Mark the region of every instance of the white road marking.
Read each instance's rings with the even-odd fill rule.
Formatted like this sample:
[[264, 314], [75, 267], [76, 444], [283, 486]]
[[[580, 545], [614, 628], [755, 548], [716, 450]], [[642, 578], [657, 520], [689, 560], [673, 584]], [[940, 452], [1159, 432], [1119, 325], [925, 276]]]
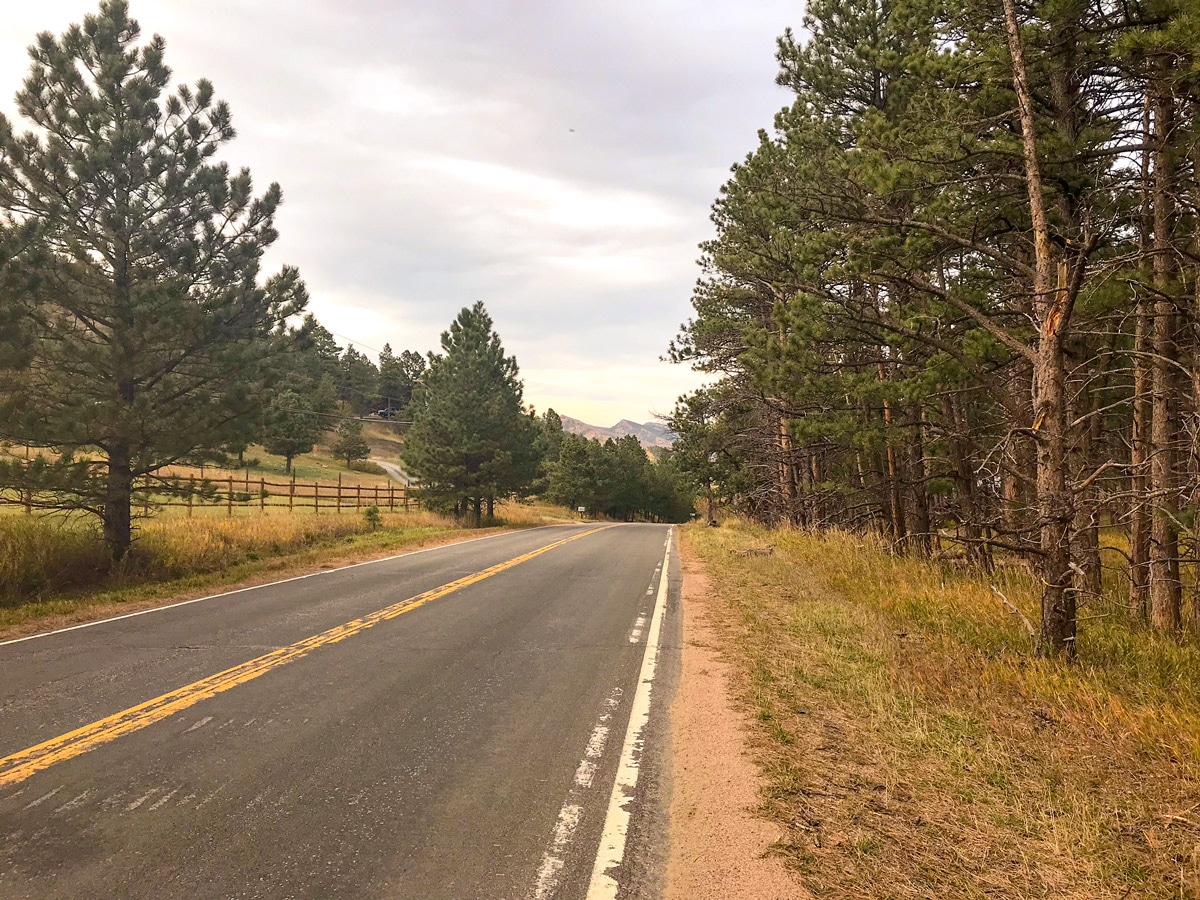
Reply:
[[534, 887], [534, 900], [549, 900], [558, 888], [560, 874], [565, 865], [565, 856], [583, 815], [583, 808], [580, 802], [581, 793], [591, 788], [594, 776], [608, 740], [610, 728], [608, 724], [621, 700], [623, 689], [617, 686], [604, 701], [601, 713], [585, 747], [584, 754], [574, 776], [573, 785], [560, 811], [550, 844], [543, 856]]
[[198, 721], [186, 730], [185, 733], [189, 733], [202, 727], [214, 719], [212, 716], [207, 716]]
[[642, 665], [632, 703], [627, 730], [597, 854], [586, 896], [587, 900], [615, 900], [620, 886], [611, 872], [622, 864], [631, 814], [630, 806], [635, 795], [644, 740], [644, 732], [649, 719], [651, 691], [656, 670], [658, 651], [668, 592], [670, 551], [674, 528], [668, 532], [659, 588]]
[[638, 643], [641, 639], [646, 623], [646, 615], [642, 614], [637, 619], [629, 637], [629, 643]]
[[22, 810], [25, 811], [35, 808], [58, 793], [62, 790], [62, 785], [39, 798], [26, 805]]
[[125, 811], [133, 811], [140, 807], [143, 803], [160, 790], [160, 788], [155, 788], [150, 791], [127, 806]]
[[562, 807], [556, 823], [550, 847], [544, 855], [535, 884], [534, 900], [548, 900], [557, 888], [559, 874], [564, 866], [564, 854], [572, 839], [582, 816], [582, 807], [576, 804], [567, 804]]
[[172, 790], [154, 803], [149, 808], [150, 811], [156, 810], [167, 803], [178, 791], [178, 788]]
[[85, 791], [73, 799], [62, 805], [55, 810], [55, 813], [60, 813], [67, 810], [72, 809], [80, 805], [91, 795], [92, 791], [90, 789]]
[[[415, 550], [382, 558], [314, 572], [262, 584], [164, 605], [53, 630], [2, 641], [0, 647], [11, 645], [149, 614], [155, 613], [252, 591], [364, 566], [391, 561], [409, 556], [452, 548], [513, 534], [518, 532], [503, 532], [496, 534], [443, 545]], [[524, 530], [522, 534], [547, 528], [576, 527], [572, 525], [546, 525]]]

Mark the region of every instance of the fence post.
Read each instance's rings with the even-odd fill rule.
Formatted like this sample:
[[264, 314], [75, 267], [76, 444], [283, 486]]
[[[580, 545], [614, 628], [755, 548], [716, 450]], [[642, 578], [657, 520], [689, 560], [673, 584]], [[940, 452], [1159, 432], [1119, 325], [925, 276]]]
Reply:
[[189, 475], [189, 486], [187, 498], [187, 516], [190, 517], [193, 515], [193, 507], [195, 487], [194, 485], [195, 479], [194, 473]]
[[289, 484], [289, 514], [293, 511], [294, 507], [295, 485], [295, 474], [293, 470], [290, 483]]
[[314, 480], [314, 514], [319, 514], [319, 481]]
[[404, 504], [404, 508], [407, 512], [409, 509], [409, 500], [408, 487], [409, 486], [405, 485], [403, 491]]
[[265, 477], [260, 477], [260, 511], [265, 512], [265, 502], [266, 496], [265, 481]]
[[228, 475], [227, 484], [228, 491], [227, 498], [227, 516], [232, 518], [233, 500], [233, 480], [232, 475]]
[[379, 486], [377, 482], [374, 488], [374, 504], [377, 508], [379, 505]]
[[356, 486], [356, 510], [361, 509], [361, 483]]
[[389, 497], [389, 510], [394, 511], [394, 485], [390, 481], [388, 485]]
[[342, 473], [339, 472], [338, 477], [337, 488], [336, 511], [340, 516], [342, 495]]

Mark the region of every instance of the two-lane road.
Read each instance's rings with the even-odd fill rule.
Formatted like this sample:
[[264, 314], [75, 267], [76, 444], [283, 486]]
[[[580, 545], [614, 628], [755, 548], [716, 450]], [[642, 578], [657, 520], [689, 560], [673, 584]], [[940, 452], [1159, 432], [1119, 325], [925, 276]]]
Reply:
[[675, 628], [669, 528], [649, 525], [579, 525], [511, 533], [323, 573], [0, 646], [0, 898], [241, 898], [245, 897], [578, 898], [651, 894], [662, 816], [659, 739], [674, 661], [654, 649]]

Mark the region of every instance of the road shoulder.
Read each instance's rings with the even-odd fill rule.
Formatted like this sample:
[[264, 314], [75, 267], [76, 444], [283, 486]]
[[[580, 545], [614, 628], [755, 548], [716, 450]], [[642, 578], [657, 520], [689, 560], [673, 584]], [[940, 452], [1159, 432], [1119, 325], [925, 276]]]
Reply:
[[811, 896], [778, 859], [764, 855], [782, 835], [778, 826], [754, 814], [760, 803], [760, 776], [749, 752], [746, 714], [735, 705], [730, 684], [730, 666], [719, 650], [720, 639], [712, 618], [711, 585], [702, 563], [684, 537], [679, 547], [682, 576], [682, 658], [679, 684], [671, 710], [672, 760], [672, 793], [665, 897], [669, 900], [699, 900], [752, 897], [762, 900], [790, 900]]

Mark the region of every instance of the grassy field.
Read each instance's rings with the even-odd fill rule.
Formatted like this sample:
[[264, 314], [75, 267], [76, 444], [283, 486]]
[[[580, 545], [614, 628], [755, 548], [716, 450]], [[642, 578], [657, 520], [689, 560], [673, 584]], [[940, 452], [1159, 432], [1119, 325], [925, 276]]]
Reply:
[[[765, 776], [764, 812], [784, 826], [786, 837], [777, 848], [818, 896], [868, 898], [1192, 898], [1200, 893], [1200, 651], [1194, 643], [1156, 637], [1102, 611], [1082, 623], [1078, 664], [1036, 659], [1025, 627], [1003, 607], [995, 588], [1036, 621], [1036, 585], [1024, 569], [1006, 567], [991, 579], [944, 564], [898, 559], [861, 537], [771, 531], [735, 522], [719, 529], [685, 528], [685, 552], [703, 561], [713, 581], [713, 608], [725, 646], [739, 673], [738, 690], [753, 719], [755, 750]], [[772, 555], [738, 555], [739, 550], [769, 547]]]

